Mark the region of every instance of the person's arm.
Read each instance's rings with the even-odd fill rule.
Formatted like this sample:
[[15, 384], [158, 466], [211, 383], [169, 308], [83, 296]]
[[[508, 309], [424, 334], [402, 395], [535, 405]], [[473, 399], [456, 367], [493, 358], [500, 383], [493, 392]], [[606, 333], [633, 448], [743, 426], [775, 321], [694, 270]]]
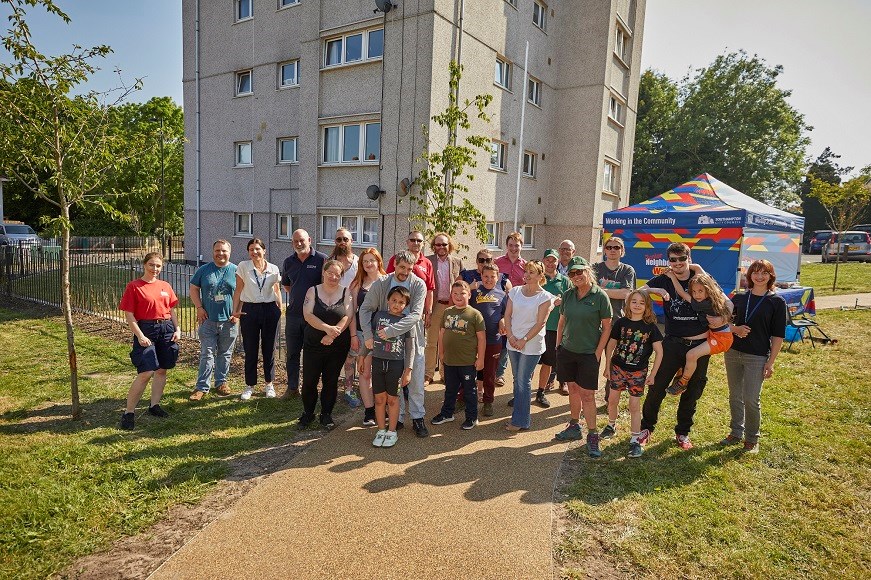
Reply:
[[325, 323], [312, 313], [313, 311], [315, 299], [314, 295], [315, 287], [312, 287], [307, 290], [303, 304], [303, 318], [309, 325], [317, 330], [324, 332], [329, 338], [334, 339], [341, 332], [337, 326], [332, 326]]
[[150, 346], [152, 343], [144, 334], [140, 329], [133, 313], [129, 311], [125, 311], [125, 318], [129, 328], [136, 338], [141, 346], [144, 347]]
[[566, 320], [565, 316], [562, 312], [559, 318], [557, 330], [556, 341], [556, 348], [558, 349], [562, 342], [564, 331], [565, 324]]
[[291, 282], [289, 276], [289, 267], [288, 260], [290, 260], [289, 256], [284, 262], [282, 266], [281, 273], [281, 285], [286, 293], [290, 294], [291, 290]]
[[434, 290], [427, 290], [424, 305], [423, 316], [425, 327], [429, 328], [430, 325], [433, 306], [434, 296]]
[[275, 300], [276, 304], [281, 311], [283, 305], [280, 286], [278, 282], [275, 282], [273, 286], [273, 292], [275, 296]]
[[189, 286], [189, 292], [191, 301], [194, 305], [196, 310], [196, 316], [198, 323], [204, 322], [209, 317], [203, 306], [200, 287], [192, 283]]
[[[439, 348], [437, 354], [437, 358], [442, 368], [444, 368], [444, 348]], [[443, 327], [439, 329], [438, 345], [444, 345], [444, 329]]]
[[[349, 325], [351, 337], [351, 351], [358, 351], [360, 347], [359, 340], [357, 336], [357, 331], [356, 316], [352, 316]], [[353, 314], [357, 312], [360, 306], [357, 302], [357, 287], [353, 282], [349, 289], [351, 296], [351, 307]]]
[[665, 301], [669, 301], [671, 298], [668, 292], [664, 289], [645, 285], [639, 289], [639, 290], [648, 294], [655, 294], [661, 297]]
[[763, 379], [770, 378], [774, 372], [775, 361], [781, 350], [785, 338], [777, 337], [772, 337], [771, 342], [771, 351], [767, 360], [764, 366], [763, 375]]
[[515, 348], [521, 351], [525, 348], [530, 339], [537, 335], [544, 327], [551, 309], [552, 309], [552, 300], [548, 300], [538, 305], [536, 324], [522, 337], [515, 339]]
[[513, 303], [509, 295], [507, 302], [504, 318], [503, 316], [504, 324], [504, 334], [507, 338], [508, 342], [511, 346], [516, 348], [514, 343], [514, 339], [512, 333], [512, 325], [513, 307]]
[[176, 314], [176, 307], [172, 307], [170, 310], [171, 319], [175, 330], [171, 338], [171, 342], [179, 342], [181, 334], [181, 330], [178, 324]]
[[596, 350], [596, 356], [598, 361], [601, 361], [607, 343], [610, 338], [610, 332], [612, 321], [610, 314], [608, 317], [601, 320], [602, 332]]
[[352, 297], [350, 292], [344, 291], [343, 308], [346, 314], [340, 320], [336, 326], [339, 330], [339, 334], [344, 331], [354, 319], [352, 307]]
[[665, 274], [671, 281], [675, 291], [680, 298], [689, 303], [692, 299], [691, 295], [686, 291], [683, 288], [679, 281], [675, 275], [671, 270], [667, 270]]
[[[410, 278], [408, 279], [413, 279], [419, 284], [412, 284], [417, 287], [411, 291], [411, 302], [409, 305], [410, 313], [395, 323], [390, 325], [382, 330], [384, 334], [383, 338], [394, 338], [401, 335], [410, 330], [421, 320], [423, 316], [425, 296], [426, 293], [423, 281], [419, 278]], [[363, 322], [361, 317], [361, 323]]]
[[688, 268], [693, 275], [704, 274], [705, 272], [703, 268], [700, 264], [694, 263], [690, 263], [692, 264], [689, 264]]
[[382, 290], [381, 288], [382, 280], [376, 280], [370, 287], [359, 309], [361, 330], [364, 336], [364, 343], [367, 349], [371, 349], [372, 345], [369, 342], [373, 340], [372, 317], [380, 306]]
[[241, 294], [245, 285], [244, 280], [237, 270], [236, 279], [236, 285], [232, 299], [232, 310], [231, 321], [235, 323], [238, 322], [241, 316], [245, 315], [241, 307]]
[[603, 377], [608, 380], [610, 376], [610, 369], [612, 357], [618, 341], [613, 338], [609, 338], [605, 350], [605, 358], [606, 362], [605, 367], [603, 371]]
[[483, 370], [484, 366], [485, 359], [486, 343], [486, 330], [477, 331], [477, 356], [475, 364], [475, 369], [479, 371]]
[[657, 373], [662, 362], [663, 352], [662, 341], [655, 341], [653, 344], [653, 350], [656, 356], [652, 370], [648, 375], [645, 381], [645, 385], [653, 385]]

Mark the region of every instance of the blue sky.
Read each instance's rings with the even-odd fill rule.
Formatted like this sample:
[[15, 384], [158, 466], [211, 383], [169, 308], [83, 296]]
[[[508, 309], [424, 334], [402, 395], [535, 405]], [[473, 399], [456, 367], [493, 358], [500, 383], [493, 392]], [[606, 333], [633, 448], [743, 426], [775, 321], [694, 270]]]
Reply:
[[[694, 68], [705, 66], [724, 51], [742, 49], [765, 58], [769, 64], [785, 66], [780, 85], [793, 91], [790, 103], [805, 115], [807, 123], [814, 127], [809, 155], [815, 158], [827, 144], [842, 156], [841, 164], [861, 167], [871, 163], [871, 35], [867, 32], [871, 17], [871, 1], [859, 0], [648, 0], [644, 36], [642, 66], [657, 69], [678, 80]], [[84, 46], [107, 43], [116, 51], [103, 62], [103, 71], [94, 79], [93, 88], [105, 88], [116, 85], [112, 70], [121, 67], [125, 79], [144, 77], [144, 90], [137, 95], [137, 101], [167, 95], [182, 103], [181, 0], [59, 0], [58, 4], [72, 17], [71, 25], [63, 25], [57, 18], [32, 10], [31, 27], [40, 48], [50, 54], [67, 51], [74, 42]], [[0, 8], [0, 16], [5, 25], [5, 13]]]

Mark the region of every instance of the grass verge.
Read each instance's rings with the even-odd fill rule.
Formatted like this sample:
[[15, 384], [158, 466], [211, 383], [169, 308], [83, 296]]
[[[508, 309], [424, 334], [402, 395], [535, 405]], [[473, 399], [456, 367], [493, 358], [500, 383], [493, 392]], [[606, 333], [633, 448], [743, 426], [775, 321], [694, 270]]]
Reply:
[[819, 263], [803, 264], [801, 271], [801, 283], [805, 286], [809, 286], [814, 288], [816, 296], [824, 296], [871, 292], [871, 263], [849, 262], [838, 264], [838, 283], [836, 289], [832, 291], [832, 284], [834, 279], [835, 263]]
[[[672, 441], [677, 400], [667, 397], [661, 410], [659, 427], [641, 460], [626, 459], [628, 416], [621, 416], [619, 437], [606, 444], [601, 460], [583, 460], [579, 475], [568, 491], [567, 509], [572, 523], [556, 552], [564, 564], [563, 577], [582, 578], [586, 573], [571, 563], [583, 561], [586, 553], [604, 551], [618, 569], [631, 570], [630, 576], [698, 578], [860, 578], [871, 574], [871, 553], [868, 542], [871, 481], [868, 476], [871, 453], [871, 413], [866, 391], [871, 379], [871, 369], [855, 363], [868, 357], [862, 348], [871, 342], [871, 311], [827, 312], [818, 315], [818, 321], [841, 342], [834, 346], [799, 345], [779, 357], [775, 376], [763, 385], [763, 434], [758, 455], [744, 455], [739, 447], [722, 448], [717, 442], [729, 432], [728, 394], [721, 355], [713, 358], [706, 391], [699, 402], [693, 434], [695, 449], [684, 453]], [[586, 457], [584, 447], [573, 451]]]

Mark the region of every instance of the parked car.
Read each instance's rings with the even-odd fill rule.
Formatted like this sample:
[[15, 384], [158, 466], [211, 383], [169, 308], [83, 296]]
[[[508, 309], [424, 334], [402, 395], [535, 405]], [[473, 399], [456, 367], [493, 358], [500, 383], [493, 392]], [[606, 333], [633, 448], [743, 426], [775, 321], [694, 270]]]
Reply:
[[871, 262], [871, 233], [863, 231], [848, 231], [832, 234], [830, 239], [823, 248], [822, 257], [822, 262], [830, 262], [835, 261], [838, 255], [840, 255], [840, 261], [860, 261]]
[[18, 222], [3, 222], [0, 225], [0, 246], [40, 246], [42, 241], [34, 230], [28, 225]]
[[855, 226], [851, 229], [858, 231], [863, 231], [871, 233], [871, 224], [859, 224]]
[[823, 246], [829, 241], [833, 232], [832, 230], [815, 230], [809, 238], [808, 244], [806, 249], [806, 253], [811, 254], [821, 254]]

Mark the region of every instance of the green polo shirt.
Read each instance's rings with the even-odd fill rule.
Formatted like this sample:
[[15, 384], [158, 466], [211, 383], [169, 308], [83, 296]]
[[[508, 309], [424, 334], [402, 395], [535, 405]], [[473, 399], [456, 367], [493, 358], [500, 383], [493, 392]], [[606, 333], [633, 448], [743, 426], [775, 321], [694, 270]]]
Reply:
[[[566, 291], [574, 286], [567, 277], [557, 272], [553, 278], [546, 279], [543, 289], [556, 297], [560, 296]], [[546, 331], [557, 331], [560, 312], [559, 308], [553, 308], [550, 313], [546, 322]]]
[[566, 317], [561, 345], [569, 351], [580, 354], [591, 354], [595, 352], [601, 337], [601, 320], [612, 318], [612, 311], [610, 301], [606, 293], [595, 284], [586, 296], [578, 301], [576, 289], [574, 287], [562, 294], [562, 303], [560, 307], [560, 314]]

